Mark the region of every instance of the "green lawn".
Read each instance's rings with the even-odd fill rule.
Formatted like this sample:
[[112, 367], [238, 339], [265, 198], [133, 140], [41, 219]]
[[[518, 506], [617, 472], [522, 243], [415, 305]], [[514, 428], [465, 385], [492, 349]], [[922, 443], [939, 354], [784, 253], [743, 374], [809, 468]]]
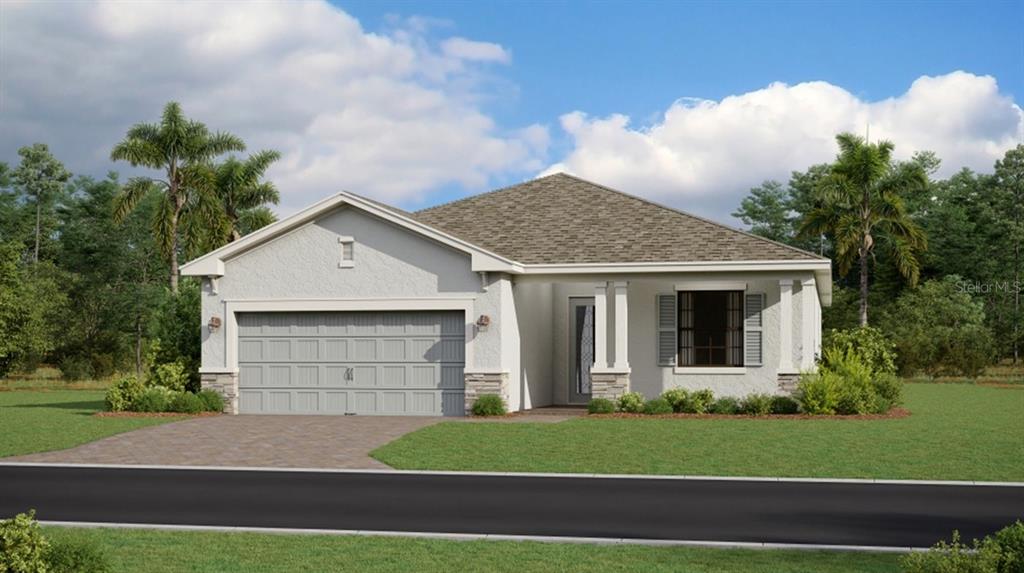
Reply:
[[820, 477], [1006, 481], [1024, 481], [1024, 389], [989, 387], [965, 384], [908, 384], [905, 389], [906, 405], [912, 416], [900, 419], [865, 420], [691, 419], [576, 419], [556, 424], [451, 422], [434, 425], [405, 436], [372, 452], [372, 457], [399, 469], [699, 475]]
[[121, 418], [97, 417], [92, 414], [103, 409], [103, 391], [59, 390], [55, 391], [0, 391], [0, 457], [17, 455], [68, 448], [119, 433], [181, 419], [174, 417], [144, 418]]
[[588, 545], [498, 541], [460, 541], [344, 536], [98, 529], [72, 529], [47, 527], [44, 532], [52, 539], [89, 539], [99, 544], [110, 558], [114, 571], [146, 571], [150, 573], [186, 571], [197, 572], [387, 571], [446, 572], [461, 570], [525, 573], [531, 571], [592, 571], [753, 572], [776, 573], [813, 571], [821, 573], [898, 571], [898, 555], [882, 554], [797, 551], [710, 549], [701, 548]]

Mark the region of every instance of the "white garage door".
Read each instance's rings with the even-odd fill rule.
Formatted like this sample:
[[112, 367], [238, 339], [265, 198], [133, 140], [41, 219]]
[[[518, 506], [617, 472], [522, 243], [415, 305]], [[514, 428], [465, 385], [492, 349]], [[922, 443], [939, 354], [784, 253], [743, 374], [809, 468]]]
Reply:
[[461, 311], [404, 311], [400, 312], [293, 312], [243, 313], [238, 315], [239, 409], [241, 413], [296, 414], [462, 415], [464, 407], [464, 317]]

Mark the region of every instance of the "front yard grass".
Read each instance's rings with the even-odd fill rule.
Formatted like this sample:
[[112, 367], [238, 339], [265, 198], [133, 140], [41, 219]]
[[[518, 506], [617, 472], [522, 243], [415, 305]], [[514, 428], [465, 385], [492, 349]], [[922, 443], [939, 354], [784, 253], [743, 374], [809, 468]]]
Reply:
[[714, 549], [685, 547], [620, 546], [500, 541], [457, 541], [380, 537], [136, 530], [45, 527], [44, 533], [53, 540], [89, 540], [100, 545], [109, 558], [114, 571], [146, 571], [152, 573], [185, 571], [202, 572], [396, 571], [441, 572], [464, 570], [495, 572], [568, 571], [647, 571], [748, 573], [753, 572], [775, 573], [814, 571], [820, 573], [870, 572], [897, 572], [899, 555], [840, 552]]
[[30, 391], [0, 391], [0, 457], [12, 456], [68, 448], [112, 435], [148, 426], [176, 421], [185, 417], [133, 418], [113, 418], [92, 416], [104, 408], [104, 392], [80, 390]]
[[398, 469], [636, 474], [1012, 481], [1024, 481], [1024, 388], [998, 388], [966, 384], [906, 384], [905, 405], [912, 415], [901, 419], [856, 420], [700, 419], [575, 419], [559, 423], [477, 423], [449, 422], [430, 426], [407, 435], [370, 453], [375, 458]]

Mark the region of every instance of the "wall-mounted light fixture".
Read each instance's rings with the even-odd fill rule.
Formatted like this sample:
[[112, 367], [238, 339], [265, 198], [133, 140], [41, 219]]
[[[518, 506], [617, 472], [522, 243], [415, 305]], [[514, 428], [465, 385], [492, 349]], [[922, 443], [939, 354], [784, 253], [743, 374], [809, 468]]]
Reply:
[[486, 330], [488, 326], [489, 326], [491, 322], [491, 318], [487, 315], [480, 315], [480, 316], [475, 323], [479, 330]]
[[210, 332], [214, 332], [221, 326], [222, 322], [220, 316], [212, 316], [208, 323], [208, 328]]

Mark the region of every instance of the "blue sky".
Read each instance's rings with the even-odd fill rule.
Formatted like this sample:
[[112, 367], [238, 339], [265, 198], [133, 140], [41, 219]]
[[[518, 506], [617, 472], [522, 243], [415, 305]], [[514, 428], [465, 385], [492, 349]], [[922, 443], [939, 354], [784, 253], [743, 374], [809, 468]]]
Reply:
[[166, 101], [179, 100], [189, 116], [242, 137], [252, 150], [274, 148], [284, 156], [268, 173], [283, 195], [277, 211], [284, 216], [343, 188], [412, 210], [560, 170], [736, 225], [730, 214], [752, 186], [834, 158], [834, 134], [849, 130], [895, 141], [899, 159], [921, 150], [934, 150], [944, 162], [939, 178], [966, 167], [986, 172], [1006, 150], [1024, 141], [1024, 2], [797, 2], [499, 2], [306, 1], [249, 3], [193, 0], [138, 2], [56, 0], [51, 2], [0, 1], [0, 161], [16, 161], [18, 147], [42, 140], [75, 172], [103, 177], [111, 168], [126, 174], [140, 173], [109, 161], [109, 150], [133, 123], [157, 120]]

